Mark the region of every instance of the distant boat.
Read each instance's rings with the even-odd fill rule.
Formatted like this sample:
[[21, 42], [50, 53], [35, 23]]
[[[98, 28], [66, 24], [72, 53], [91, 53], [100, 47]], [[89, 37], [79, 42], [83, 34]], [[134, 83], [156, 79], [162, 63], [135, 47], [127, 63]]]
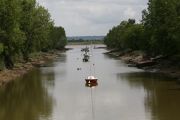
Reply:
[[87, 52], [84, 54], [83, 61], [84, 62], [88, 62], [90, 57]]
[[89, 52], [89, 48], [87, 47], [83, 48], [80, 50], [83, 52]]
[[86, 83], [89, 84], [96, 84], [98, 80], [98, 79], [93, 76], [87, 76], [89, 77], [85, 79]]

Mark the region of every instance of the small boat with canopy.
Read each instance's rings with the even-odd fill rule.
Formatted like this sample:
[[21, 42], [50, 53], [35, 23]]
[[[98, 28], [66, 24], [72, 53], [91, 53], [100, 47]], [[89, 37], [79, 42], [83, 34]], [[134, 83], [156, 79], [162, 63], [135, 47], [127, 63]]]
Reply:
[[99, 78], [95, 78], [94, 76], [89, 76], [85, 79], [86, 83], [90, 84], [97, 83], [98, 79]]

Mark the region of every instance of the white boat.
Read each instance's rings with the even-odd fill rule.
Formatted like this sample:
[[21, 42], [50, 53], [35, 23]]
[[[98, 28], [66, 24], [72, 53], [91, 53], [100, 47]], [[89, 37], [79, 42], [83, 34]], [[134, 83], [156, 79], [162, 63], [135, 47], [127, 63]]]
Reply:
[[97, 83], [98, 78], [96, 78], [93, 76], [88, 76], [88, 78], [84, 79], [87, 81], [85, 82], [89, 84], [93, 83]]

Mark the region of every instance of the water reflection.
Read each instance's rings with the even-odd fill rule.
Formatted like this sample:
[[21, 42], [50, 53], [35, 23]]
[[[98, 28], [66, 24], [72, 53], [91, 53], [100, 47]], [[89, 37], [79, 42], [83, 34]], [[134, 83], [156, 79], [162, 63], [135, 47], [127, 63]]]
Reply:
[[55, 83], [54, 79], [55, 81], [55, 76], [54, 67], [50, 67], [46, 68], [42, 68], [40, 69], [41, 71], [40, 70], [41, 78], [46, 84], [47, 82], [47, 86], [49, 86], [50, 88], [50, 86], [54, 87]]
[[85, 86], [91, 88], [97, 87], [98, 86], [98, 82], [94, 83], [86, 83]]
[[118, 74], [117, 77], [125, 82], [129, 82], [128, 83], [131, 87], [131, 89], [140, 88], [142, 88], [143, 87], [146, 92], [146, 94], [144, 104], [147, 112], [152, 114], [150, 116], [152, 120], [179, 120], [180, 118], [179, 112], [180, 110], [180, 88], [179, 90], [180, 86], [175, 81], [165, 75], [161, 74], [149, 73], [127, 73], [125, 74]]
[[65, 63], [67, 60], [66, 54], [64, 53], [63, 53], [59, 54], [59, 56], [52, 62], [55, 63]]
[[35, 70], [28, 74], [29, 75], [24, 76], [22, 80], [18, 80], [13, 82], [9, 84], [4, 88], [1, 88], [0, 91], [0, 120], [37, 120], [50, 118], [50, 117], [52, 114], [52, 109], [53, 101], [52, 97], [48, 95], [48, 93], [41, 80], [41, 77], [40, 70]]
[[[180, 85], [171, 79], [161, 74], [146, 73], [139, 69], [127, 67], [122, 61], [103, 54], [107, 50], [100, 49], [96, 49], [93, 51], [94, 55], [92, 60], [95, 59], [95, 74], [92, 74], [99, 78], [99, 84], [86, 84], [84, 79], [90, 74], [90, 63], [83, 63], [81, 59], [81, 48], [85, 46], [71, 46], [75, 49], [66, 52], [66, 53], [59, 57], [54, 61], [52, 61], [44, 67], [33, 71], [20, 80], [12, 82], [5, 88], [0, 89], [0, 120], [92, 120], [93, 116], [97, 120], [111, 120], [109, 119], [118, 120], [180, 120], [179, 110], [180, 112]], [[77, 68], [81, 68], [81, 70], [77, 70]]]

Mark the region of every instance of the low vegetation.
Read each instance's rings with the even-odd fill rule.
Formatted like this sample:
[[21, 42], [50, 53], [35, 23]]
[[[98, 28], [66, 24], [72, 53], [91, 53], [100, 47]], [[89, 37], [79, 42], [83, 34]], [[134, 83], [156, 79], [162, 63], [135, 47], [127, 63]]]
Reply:
[[86, 40], [81, 39], [77, 40], [68, 40], [68, 44], [71, 45], [83, 45], [96, 44], [104, 44], [104, 41], [102, 40]]
[[42, 52], [46, 52], [53, 49], [63, 49], [66, 44], [66, 36], [64, 28], [60, 27], [55, 27], [48, 10], [41, 6], [35, 1], [37, 0], [0, 0], [0, 70], [4, 69], [5, 68], [11, 69], [14, 67], [14, 63], [20, 59], [24, 61], [24, 62], [28, 62], [30, 54], [42, 51]]

